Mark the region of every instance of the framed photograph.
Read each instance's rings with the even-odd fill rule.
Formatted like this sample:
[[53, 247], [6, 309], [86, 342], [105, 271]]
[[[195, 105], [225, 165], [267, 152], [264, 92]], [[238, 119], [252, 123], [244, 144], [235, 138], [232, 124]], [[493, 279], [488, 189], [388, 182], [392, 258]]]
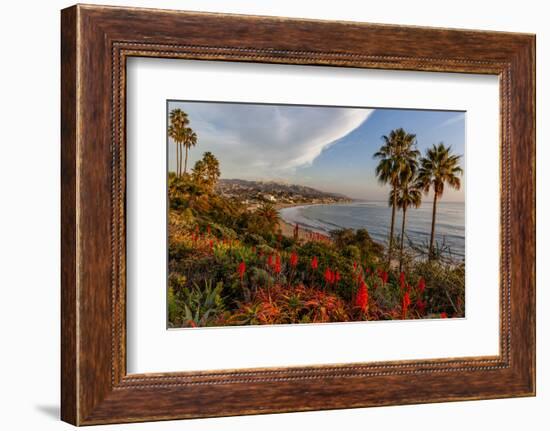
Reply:
[[62, 401], [62, 420], [82, 425], [527, 396], [535, 395], [535, 36], [522, 34], [79, 5], [62, 10]]

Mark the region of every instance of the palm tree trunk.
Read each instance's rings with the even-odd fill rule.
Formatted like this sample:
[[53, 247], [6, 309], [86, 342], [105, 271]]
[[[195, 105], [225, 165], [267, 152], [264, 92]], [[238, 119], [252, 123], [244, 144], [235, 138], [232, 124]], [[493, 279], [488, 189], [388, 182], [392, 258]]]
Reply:
[[389, 239], [388, 258], [388, 264], [391, 264], [391, 258], [393, 243], [394, 232], [395, 218], [396, 208], [397, 204], [396, 199], [397, 198], [396, 191], [396, 187], [394, 184], [393, 189], [393, 193], [392, 214], [391, 218], [390, 235]]
[[434, 248], [435, 230], [436, 212], [437, 198], [437, 194], [434, 190], [434, 197], [432, 215], [431, 235], [430, 239], [429, 254], [429, 258], [432, 259], [435, 257]]
[[176, 142], [176, 177], [180, 176], [179, 175], [179, 143]]
[[185, 150], [185, 158], [184, 173], [186, 173], [187, 168], [188, 152], [188, 148], [186, 145]]
[[183, 143], [180, 143], [179, 161], [179, 174], [181, 177], [182, 173], [182, 161], [183, 147]]
[[179, 158], [179, 176], [182, 176], [182, 161], [183, 145], [184, 144], [180, 143]]
[[403, 254], [404, 236], [405, 232], [406, 216], [406, 207], [403, 207], [403, 216], [401, 232], [400, 250], [399, 271], [400, 273], [402, 269], [403, 259]]

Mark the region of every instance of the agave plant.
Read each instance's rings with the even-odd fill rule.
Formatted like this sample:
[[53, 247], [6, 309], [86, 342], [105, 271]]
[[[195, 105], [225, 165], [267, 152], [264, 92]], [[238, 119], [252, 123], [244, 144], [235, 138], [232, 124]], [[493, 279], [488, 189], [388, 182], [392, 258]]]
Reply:
[[211, 280], [205, 280], [203, 289], [195, 282], [192, 288], [185, 288], [182, 290], [183, 316], [184, 326], [210, 326], [216, 322], [219, 317], [223, 312], [225, 308], [223, 299], [221, 295], [223, 288], [223, 282], [218, 282], [214, 287]]

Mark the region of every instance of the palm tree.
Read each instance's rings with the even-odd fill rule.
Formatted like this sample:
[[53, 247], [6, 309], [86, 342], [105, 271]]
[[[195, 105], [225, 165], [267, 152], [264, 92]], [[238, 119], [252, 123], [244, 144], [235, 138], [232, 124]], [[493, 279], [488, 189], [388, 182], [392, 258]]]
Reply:
[[180, 148], [181, 144], [185, 141], [186, 135], [187, 125], [189, 124], [189, 120], [186, 113], [182, 110], [178, 108], [171, 110], [169, 115], [170, 123], [168, 130], [169, 137], [172, 138], [176, 145], [176, 176], [179, 176], [181, 172], [180, 154]]
[[[184, 139], [183, 144], [185, 147], [185, 155], [184, 174], [186, 173], [188, 156], [188, 151], [191, 147], [196, 145], [197, 141], [197, 136], [195, 132], [190, 128], [186, 128], [185, 137], [185, 141]], [[181, 165], [181, 159], [180, 161], [180, 167]], [[180, 152], [180, 156], [181, 158], [181, 154]]]
[[202, 159], [198, 160], [193, 167], [191, 175], [193, 182], [204, 187], [209, 191], [212, 191], [215, 187], [220, 175], [219, 162], [215, 156], [210, 152], [205, 152]]
[[271, 203], [266, 202], [256, 209], [256, 215], [263, 219], [268, 226], [270, 231], [274, 231], [276, 226], [279, 224], [280, 220], [278, 212], [275, 208]]
[[392, 188], [389, 204], [392, 208], [388, 253], [388, 261], [391, 262], [391, 257], [393, 245], [395, 221], [395, 216], [397, 205], [397, 191], [403, 171], [414, 165], [416, 167], [416, 161], [420, 153], [415, 147], [416, 141], [416, 135], [408, 133], [402, 128], [391, 130], [389, 136], [382, 136], [383, 144], [378, 151], [374, 154], [374, 158], [379, 159], [379, 162], [376, 168], [376, 175], [381, 184], [389, 184]]
[[405, 231], [407, 209], [410, 207], [418, 208], [421, 204], [422, 198], [422, 190], [417, 182], [413, 171], [411, 169], [409, 172], [405, 172], [403, 177], [401, 179], [399, 188], [394, 193], [393, 189], [390, 195], [390, 202], [396, 201], [398, 206], [402, 211], [402, 221], [400, 245], [399, 270], [401, 273], [403, 262], [403, 250]]
[[420, 161], [420, 167], [418, 175], [418, 184], [427, 194], [433, 187], [434, 193], [432, 215], [431, 234], [429, 248], [429, 256], [431, 260], [435, 257], [434, 248], [435, 229], [437, 202], [443, 195], [445, 184], [447, 184], [451, 187], [458, 190], [461, 186], [460, 176], [462, 175], [463, 171], [459, 165], [461, 155], [453, 155], [451, 146], [447, 147], [442, 142], [437, 145], [434, 144], [431, 148], [427, 149], [426, 154]]
[[203, 160], [206, 166], [206, 177], [207, 175], [206, 181], [209, 188], [212, 189], [214, 188], [221, 174], [220, 169], [220, 165], [218, 159], [210, 152], [208, 151], [203, 154]]
[[207, 171], [207, 167], [203, 159], [199, 160], [197, 160], [192, 170], [191, 176], [194, 183], [202, 186], [206, 185]]

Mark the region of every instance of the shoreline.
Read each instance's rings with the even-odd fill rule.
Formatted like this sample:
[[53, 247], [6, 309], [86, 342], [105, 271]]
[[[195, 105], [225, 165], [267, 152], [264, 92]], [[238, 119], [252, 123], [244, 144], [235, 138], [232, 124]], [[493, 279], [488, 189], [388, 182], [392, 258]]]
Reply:
[[[329, 235], [308, 229], [302, 226], [298, 223], [299, 228], [298, 231], [298, 240], [302, 240], [307, 241], [311, 240], [312, 235], [319, 235], [324, 239], [332, 241]], [[279, 222], [279, 229], [281, 230], [281, 234], [286, 237], [290, 238], [294, 238], [294, 232], [295, 226], [287, 222], [281, 218]]]
[[[323, 239], [332, 241], [329, 235], [325, 232], [321, 232], [311, 229], [306, 228], [299, 223], [294, 224], [289, 222], [282, 217], [280, 213], [280, 209], [293, 208], [321, 205], [328, 205], [339, 204], [337, 203], [308, 203], [296, 204], [279, 204], [275, 205], [275, 209], [278, 211], [280, 219], [279, 224], [279, 228], [283, 236], [290, 238], [293, 238], [296, 225], [298, 225], [298, 239], [307, 241], [312, 239], [312, 235], [320, 235]], [[339, 202], [342, 203], [351, 203], [349, 202]]]
[[328, 202], [303, 203], [278, 203], [274, 205], [274, 208], [279, 211], [279, 210], [287, 208], [295, 208], [312, 206], [329, 205], [340, 205], [351, 204], [355, 202], [360, 202], [356, 200], [348, 200], [350, 201]]
[[[363, 202], [361, 201], [355, 201], [351, 201], [328, 203], [319, 203], [281, 204], [275, 205], [280, 217], [279, 225], [282, 235], [289, 238], [293, 238], [296, 224], [299, 226], [298, 237], [301, 240], [309, 241], [315, 236], [320, 236], [322, 240], [327, 240], [332, 241], [330, 233], [325, 230], [315, 228], [302, 223], [299, 221], [293, 221], [291, 216], [290, 220], [283, 217], [280, 210], [290, 208], [303, 208], [313, 206], [332, 206], [349, 205], [355, 202]], [[448, 250], [454, 254], [454, 256], [449, 258], [455, 263], [459, 264], [465, 261], [464, 260], [465, 256], [459, 253], [454, 252], [450, 249]], [[373, 238], [374, 241], [387, 248], [387, 243], [383, 240]], [[414, 247], [411, 247], [407, 244], [404, 249], [417, 252], [419, 251]], [[356, 230], [356, 228], [352, 228], [351, 229]], [[370, 231], [367, 232], [372, 235]]]

